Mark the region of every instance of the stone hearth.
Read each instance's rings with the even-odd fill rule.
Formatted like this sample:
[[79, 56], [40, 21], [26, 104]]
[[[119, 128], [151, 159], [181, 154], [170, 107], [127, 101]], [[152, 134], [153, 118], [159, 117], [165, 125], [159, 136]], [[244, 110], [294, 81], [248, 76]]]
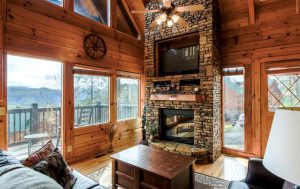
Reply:
[[[204, 11], [192, 13], [187, 12], [180, 15], [189, 23], [185, 29], [177, 25], [169, 28], [164, 24], [153, 30], [149, 30], [149, 24], [159, 15], [146, 14], [145, 20], [146, 24], [145, 37], [145, 64], [146, 86], [146, 96], [145, 103], [147, 107], [146, 120], [146, 134], [148, 137], [152, 134], [154, 130], [159, 128], [160, 120], [160, 109], [166, 108], [171, 109], [179, 109], [194, 110], [194, 144], [188, 148], [184, 148], [187, 154], [192, 155], [192, 149], [200, 149], [207, 152], [211, 161], [215, 161], [220, 156], [222, 143], [221, 140], [221, 83], [220, 62], [218, 36], [218, 7], [217, 0], [173, 0], [174, 5], [195, 5], [201, 3], [206, 7]], [[155, 57], [155, 45], [157, 41], [183, 35], [191, 32], [195, 32], [199, 34], [199, 73], [165, 76], [157, 76]], [[151, 99], [151, 95], [158, 94], [158, 89], [158, 87], [154, 86], [155, 82], [168, 81], [177, 86], [183, 80], [199, 80], [200, 84], [196, 87], [200, 88], [197, 94], [204, 100], [194, 101], [182, 100], [178, 99], [160, 100]], [[195, 86], [184, 86], [174, 94], [188, 95], [193, 94]], [[155, 9], [159, 8], [160, 2], [150, 2], [146, 4], [146, 9]], [[154, 143], [155, 146], [161, 148], [170, 148], [169, 144], [163, 147]], [[175, 151], [183, 147], [177, 144]], [[159, 94], [168, 94], [168, 92], [162, 91]]]

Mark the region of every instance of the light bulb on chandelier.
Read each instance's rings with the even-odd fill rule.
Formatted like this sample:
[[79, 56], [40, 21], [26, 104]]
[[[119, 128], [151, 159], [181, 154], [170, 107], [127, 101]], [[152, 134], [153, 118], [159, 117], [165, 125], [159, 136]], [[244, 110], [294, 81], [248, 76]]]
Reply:
[[170, 27], [171, 27], [175, 24], [174, 23], [172, 20], [168, 20], [167, 22], [167, 26]]
[[180, 17], [179, 16], [174, 14], [174, 16], [173, 14], [171, 18], [173, 22], [176, 23], [179, 21]]

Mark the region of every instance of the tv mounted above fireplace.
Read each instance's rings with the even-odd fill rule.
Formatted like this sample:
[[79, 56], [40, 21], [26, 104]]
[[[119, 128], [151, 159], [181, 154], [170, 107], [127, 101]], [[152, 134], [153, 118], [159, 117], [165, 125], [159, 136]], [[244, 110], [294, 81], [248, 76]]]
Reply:
[[156, 54], [157, 52], [156, 61], [156, 76], [163, 76], [187, 74], [191, 74], [199, 72], [199, 37], [198, 33], [192, 33], [194, 34], [189, 34], [156, 42]]

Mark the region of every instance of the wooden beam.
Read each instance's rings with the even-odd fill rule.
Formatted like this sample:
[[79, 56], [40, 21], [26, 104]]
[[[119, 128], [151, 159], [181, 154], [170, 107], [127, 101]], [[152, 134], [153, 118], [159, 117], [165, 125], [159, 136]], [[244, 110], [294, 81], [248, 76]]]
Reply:
[[110, 13], [109, 16], [110, 14], [109, 26], [115, 29], [117, 29], [117, 16], [116, 12], [117, 8], [117, 4], [116, 0], [110, 0], [110, 5], [109, 9]]
[[300, 0], [296, 0], [296, 14], [300, 14]]
[[122, 3], [132, 23], [133, 23], [134, 27], [140, 36], [141, 37], [143, 37], [143, 35], [134, 17], [133, 16], [129, 7], [126, 0], [121, 0]]
[[249, 15], [249, 23], [250, 25], [254, 25], [255, 23], [255, 5], [254, 0], [248, 0]]
[[74, 11], [74, 0], [64, 0], [64, 5], [65, 9], [69, 10], [70, 11]]

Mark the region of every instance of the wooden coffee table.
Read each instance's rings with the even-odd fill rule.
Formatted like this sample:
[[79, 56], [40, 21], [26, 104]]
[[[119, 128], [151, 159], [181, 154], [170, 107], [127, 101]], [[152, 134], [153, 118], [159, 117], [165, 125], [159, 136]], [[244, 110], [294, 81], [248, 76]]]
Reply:
[[155, 149], [143, 145], [139, 145], [121, 152], [115, 154], [111, 156], [112, 160], [112, 179], [113, 189], [118, 187], [130, 189], [137, 189], [141, 188], [146, 189], [194, 189], [194, 180], [193, 165], [195, 158]]

